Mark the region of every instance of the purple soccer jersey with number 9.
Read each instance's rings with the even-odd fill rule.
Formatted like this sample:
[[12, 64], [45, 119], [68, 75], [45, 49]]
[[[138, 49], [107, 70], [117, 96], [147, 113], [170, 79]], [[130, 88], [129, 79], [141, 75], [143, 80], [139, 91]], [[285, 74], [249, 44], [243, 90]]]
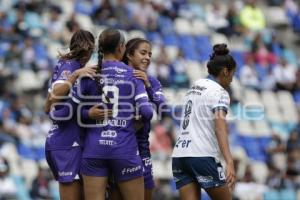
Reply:
[[[102, 104], [102, 108], [113, 109], [113, 117], [106, 120], [94, 122], [95, 126], [87, 128], [83, 154], [83, 158], [119, 159], [126, 159], [138, 155], [138, 147], [135, 134], [136, 132], [134, 126], [136, 110], [138, 110], [143, 119], [149, 121], [152, 117], [152, 105], [149, 103], [148, 96], [142, 81], [137, 79], [133, 75], [133, 69], [121, 62], [115, 61], [107, 61], [103, 63], [100, 81], [100, 88], [97, 82], [88, 78], [81, 79], [77, 90], [73, 90], [72, 98], [74, 102], [82, 105], [87, 102], [91, 103], [92, 102]], [[103, 93], [100, 97], [99, 92], [101, 86], [103, 89]], [[84, 105], [79, 109], [84, 115]]]

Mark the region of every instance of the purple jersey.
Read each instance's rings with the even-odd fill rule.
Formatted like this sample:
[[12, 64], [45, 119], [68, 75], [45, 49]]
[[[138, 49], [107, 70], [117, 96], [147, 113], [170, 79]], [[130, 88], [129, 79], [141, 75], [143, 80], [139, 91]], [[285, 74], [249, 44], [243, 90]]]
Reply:
[[[94, 122], [97, 127], [94, 126], [87, 129], [84, 147], [83, 157], [86, 158], [123, 159], [128, 157], [136, 156], [138, 153], [138, 148], [135, 135], [134, 118], [137, 107], [141, 116], [146, 120], [150, 120], [152, 117], [152, 106], [148, 100], [148, 96], [142, 81], [137, 79], [133, 75], [133, 69], [121, 62], [115, 61], [108, 61], [103, 63], [102, 70], [102, 76], [106, 78], [100, 78], [100, 85], [103, 89], [103, 93], [101, 97], [99, 97], [99, 86], [97, 82], [87, 78], [81, 80], [77, 91], [74, 91], [72, 99], [77, 103], [92, 102], [102, 104], [113, 110], [113, 117], [102, 121]], [[85, 109], [82, 109], [82, 115], [86, 114]], [[92, 94], [93, 96], [98, 98], [91, 97]]]
[[[52, 126], [47, 136], [46, 141], [46, 149], [49, 150], [68, 149], [72, 147], [80, 146], [82, 145], [81, 138], [80, 140], [82, 129], [77, 125], [76, 114], [70, 120], [62, 121], [52, 120], [53, 122]], [[57, 83], [62, 83], [67, 80], [68, 76], [81, 67], [80, 63], [74, 60], [60, 60], [56, 66], [55, 66], [49, 90], [51, 92], [53, 86]], [[54, 106], [54, 110], [58, 110], [64, 107], [62, 104]], [[67, 103], [68, 97], [60, 102], [61, 103]]]
[[[150, 76], [148, 76], [149, 81], [151, 85], [151, 87], [147, 88], [146, 89], [148, 95], [151, 102], [154, 103], [157, 111], [158, 114], [162, 108], [163, 109], [165, 105], [165, 98], [163, 94], [161, 85], [159, 81], [154, 77]], [[151, 122], [150, 120], [148, 121], [144, 121], [143, 124], [143, 128], [140, 129], [136, 134], [140, 154], [142, 158], [150, 157], [149, 140], [149, 135], [151, 127]]]

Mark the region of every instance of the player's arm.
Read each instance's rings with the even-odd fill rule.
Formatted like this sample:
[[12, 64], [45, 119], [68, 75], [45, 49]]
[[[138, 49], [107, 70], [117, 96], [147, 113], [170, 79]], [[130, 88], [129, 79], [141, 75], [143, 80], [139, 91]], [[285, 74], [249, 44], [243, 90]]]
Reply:
[[138, 111], [138, 113], [141, 117], [142, 120], [149, 121], [152, 119], [153, 113], [153, 107], [151, 103], [149, 101], [148, 95], [145, 89], [145, 87], [141, 81], [142, 80], [136, 80], [135, 85], [135, 97], [136, 107]]
[[147, 93], [150, 101], [155, 104], [157, 113], [158, 113], [161, 111], [166, 112], [167, 110], [166, 100], [164, 94], [163, 94], [161, 85], [159, 81], [155, 79], [149, 79], [148, 75], [144, 72], [140, 70], [134, 70], [134, 73], [135, 77], [141, 80], [143, 80], [146, 90]]
[[225, 160], [226, 164], [226, 178], [229, 188], [233, 188], [235, 181], [235, 174], [233, 158], [232, 157], [229, 146], [228, 137], [227, 124], [225, 119], [226, 117], [226, 112], [223, 110], [217, 110], [215, 113], [215, 131], [219, 146], [221, 152]]
[[226, 115], [228, 111], [230, 102], [229, 96], [227, 92], [223, 91], [224, 92], [219, 92], [217, 93], [212, 96], [212, 100], [214, 103], [212, 110], [214, 114], [215, 128], [214, 126], [216, 136], [220, 150], [225, 160], [226, 164], [226, 180], [230, 189], [234, 189], [233, 188], [235, 181], [235, 173], [232, 155], [231, 154], [228, 139], [228, 132], [226, 119]]
[[[66, 70], [63, 65], [60, 71], [60, 76], [58, 80], [53, 83], [51, 88], [48, 93], [45, 105], [44, 110], [47, 114], [49, 112], [53, 103], [58, 102], [63, 99], [64, 96], [68, 95], [69, 92], [72, 87], [78, 78], [78, 77], [83, 76], [91, 76], [91, 77], [95, 76], [97, 66], [88, 66], [72, 71], [70, 69], [66, 68]], [[64, 72], [66, 74], [71, 74], [67, 76], [64, 76]]]

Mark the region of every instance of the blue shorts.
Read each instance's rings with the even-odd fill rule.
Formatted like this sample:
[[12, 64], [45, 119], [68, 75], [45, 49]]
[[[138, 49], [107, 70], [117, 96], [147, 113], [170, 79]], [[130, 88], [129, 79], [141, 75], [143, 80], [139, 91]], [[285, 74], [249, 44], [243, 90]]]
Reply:
[[224, 171], [222, 166], [220, 162], [216, 161], [216, 159], [212, 157], [182, 157], [180, 158], [172, 158], [172, 167], [173, 175], [176, 184], [176, 188], [179, 189], [185, 185], [193, 182], [197, 182], [201, 188], [206, 189], [222, 186], [226, 184], [226, 179]]
[[144, 185], [145, 189], [149, 189], [150, 190], [154, 188], [155, 186], [155, 184], [153, 178], [153, 173], [151, 157], [144, 157], [142, 158], [144, 171], [143, 173], [144, 179]]
[[89, 176], [104, 177], [109, 177], [110, 174], [113, 174], [116, 181], [117, 182], [121, 181], [125, 181], [137, 178], [143, 176], [143, 169], [142, 162], [140, 156], [135, 156], [130, 158], [124, 159], [104, 159], [88, 158], [84, 158], [82, 159], [81, 168], [81, 174]]
[[65, 183], [69, 183], [74, 181], [75, 180], [79, 179], [79, 173], [82, 155], [82, 151], [81, 147], [74, 147], [76, 148], [72, 148], [64, 150], [46, 150], [45, 154], [47, 162], [55, 178], [58, 182]]

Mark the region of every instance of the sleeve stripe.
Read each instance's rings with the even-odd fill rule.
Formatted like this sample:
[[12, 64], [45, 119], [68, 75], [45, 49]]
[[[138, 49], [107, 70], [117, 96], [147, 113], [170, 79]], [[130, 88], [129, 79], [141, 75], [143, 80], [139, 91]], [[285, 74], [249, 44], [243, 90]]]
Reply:
[[81, 101], [73, 96], [72, 99], [75, 103], [79, 104], [80, 102]]
[[163, 93], [164, 92], [158, 91], [154, 93], [158, 95], [163, 95]]
[[135, 98], [135, 100], [137, 100], [141, 98], [145, 98], [144, 97], [148, 98], [148, 95], [145, 93], [144, 93], [137, 95]]
[[218, 107], [214, 107], [212, 110], [213, 114], [214, 113], [217, 111], [222, 110], [226, 112], [227, 114], [228, 112], [228, 108], [224, 106], [216, 106]]

